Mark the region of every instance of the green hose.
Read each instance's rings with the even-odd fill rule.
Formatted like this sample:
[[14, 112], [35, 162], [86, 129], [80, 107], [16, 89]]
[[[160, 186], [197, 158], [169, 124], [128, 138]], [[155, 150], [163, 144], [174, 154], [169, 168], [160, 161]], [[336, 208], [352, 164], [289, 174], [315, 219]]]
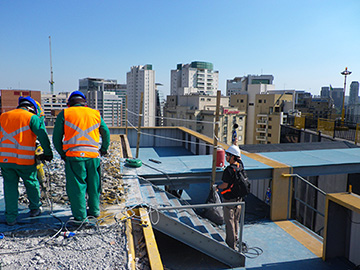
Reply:
[[126, 159], [125, 163], [129, 166], [132, 167], [141, 167], [142, 165], [142, 161], [139, 159], [135, 159], [137, 158], [129, 159], [130, 158]]

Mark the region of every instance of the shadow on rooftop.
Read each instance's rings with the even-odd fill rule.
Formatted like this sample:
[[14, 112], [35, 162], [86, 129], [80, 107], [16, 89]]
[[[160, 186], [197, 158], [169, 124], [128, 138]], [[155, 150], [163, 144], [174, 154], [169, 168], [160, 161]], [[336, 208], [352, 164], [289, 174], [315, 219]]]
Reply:
[[274, 269], [279, 270], [287, 270], [291, 269], [302, 270], [307, 270], [311, 269], [316, 270], [338, 270], [355, 269], [355, 265], [354, 265], [347, 260], [343, 258], [336, 258], [325, 262], [320, 258], [316, 258], [314, 259], [310, 259], [294, 261], [268, 264], [264, 264], [259, 267], [246, 267], [246, 269], [256, 270], [265, 269], [270, 270]]

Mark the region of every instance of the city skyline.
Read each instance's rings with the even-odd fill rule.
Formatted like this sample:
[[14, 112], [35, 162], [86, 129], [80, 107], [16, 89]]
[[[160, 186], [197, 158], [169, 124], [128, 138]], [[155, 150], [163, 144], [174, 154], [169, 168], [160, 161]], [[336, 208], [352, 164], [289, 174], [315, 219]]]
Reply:
[[219, 71], [219, 88], [224, 95], [226, 91], [226, 80], [248, 75], [273, 75], [276, 89], [291, 89], [304, 90], [318, 96], [322, 86], [343, 87], [344, 77], [339, 73], [347, 67], [353, 72], [347, 79], [346, 95], [349, 95], [350, 82], [360, 80], [360, 53], [357, 47], [360, 41], [360, 18], [357, 13], [360, 7], [360, 2], [353, 0], [343, 3], [333, 0], [324, 2], [307, 0], [300, 3], [282, 0], [276, 1], [208, 1], [204, 2], [183, 1], [179, 2], [151, 1], [122, 2], [116, 1], [74, 1], [51, 2], [42, 0], [36, 2], [2, 1], [0, 7], [2, 12], [0, 34], [0, 89], [29, 89], [49, 92], [50, 68], [49, 45], [48, 36], [52, 38], [52, 57], [55, 86], [55, 92], [64, 91], [72, 91], [78, 89], [79, 79], [90, 77], [114, 79], [121, 83], [126, 83], [126, 74], [133, 66], [151, 64], [156, 73], [156, 81], [165, 85], [159, 89], [167, 96], [170, 92], [170, 73], [179, 63], [186, 64], [195, 61], [203, 61], [213, 63], [214, 69]]

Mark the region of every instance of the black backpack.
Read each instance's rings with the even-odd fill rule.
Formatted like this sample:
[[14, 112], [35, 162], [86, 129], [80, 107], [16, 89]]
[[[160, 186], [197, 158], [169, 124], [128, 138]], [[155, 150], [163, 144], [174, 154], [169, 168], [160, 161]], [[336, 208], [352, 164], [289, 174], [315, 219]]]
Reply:
[[248, 179], [248, 177], [244, 169], [244, 166], [242, 161], [240, 159], [239, 163], [239, 167], [236, 168], [232, 167], [235, 173], [236, 177], [235, 181], [234, 182], [230, 187], [231, 191], [224, 194], [223, 195], [225, 199], [243, 198], [250, 193], [250, 183]]

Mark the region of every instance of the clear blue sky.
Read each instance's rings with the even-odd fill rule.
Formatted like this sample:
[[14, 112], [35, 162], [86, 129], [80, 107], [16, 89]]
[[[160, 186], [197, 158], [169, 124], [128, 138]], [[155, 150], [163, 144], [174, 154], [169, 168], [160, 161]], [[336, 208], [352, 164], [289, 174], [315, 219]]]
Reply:
[[42, 0], [31, 1], [23, 0], [0, 0], [0, 89], [29, 89], [49, 92], [50, 69], [49, 44], [49, 35], [52, 39], [52, 54], [55, 88], [55, 92], [77, 90], [79, 78], [94, 77], [109, 79], [117, 79], [119, 83], [126, 83], [126, 74], [131, 66], [151, 64], [156, 72], [156, 81], [164, 84], [162, 89], [165, 94], [169, 94], [170, 70], [176, 68], [176, 64], [197, 61], [213, 62], [215, 70], [219, 70], [219, 88], [225, 93], [227, 79], [250, 74], [274, 74], [276, 89], [297, 89], [319, 94], [321, 86], [343, 87], [344, 78], [340, 73], [347, 66], [353, 73], [347, 80], [347, 94], [351, 81], [360, 80], [360, 0], [314, 0], [291, 1], [287, 0], [250, 0], [246, 1], [220, 0], [187, 0], [175, 1], [139, 0], [133, 1], [101, 0], [61, 0], [56, 1]]

